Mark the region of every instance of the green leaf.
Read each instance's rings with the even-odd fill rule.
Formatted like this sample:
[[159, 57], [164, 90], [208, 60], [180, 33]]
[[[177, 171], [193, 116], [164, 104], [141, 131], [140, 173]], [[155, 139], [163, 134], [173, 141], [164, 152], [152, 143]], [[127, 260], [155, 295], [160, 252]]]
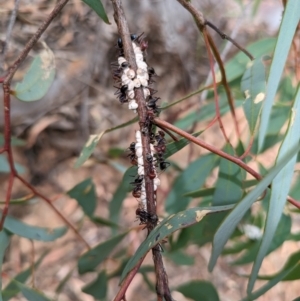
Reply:
[[208, 215], [199, 222], [187, 228], [182, 229], [180, 233], [176, 242], [172, 246], [172, 250], [180, 249], [192, 244], [196, 244], [200, 247], [212, 241], [214, 235], [216, 231], [226, 216], [227, 212], [217, 212], [213, 214]]
[[[2, 266], [5, 253], [6, 249], [8, 246], [10, 239], [9, 235], [8, 234], [5, 230], [2, 230], [0, 233], [0, 271], [2, 271]], [[4, 300], [2, 298], [1, 287], [2, 289], [2, 273], [0, 273], [0, 301]]]
[[104, 242], [99, 244], [95, 247], [85, 253], [79, 258], [78, 263], [78, 270], [80, 274], [82, 274], [90, 271], [94, 271], [99, 264], [103, 261], [111, 254], [113, 250], [121, 241], [128, 233], [129, 232], [124, 232], [126, 233], [121, 234], [110, 239]]
[[[230, 82], [236, 79], [241, 76], [242, 76], [249, 61], [249, 59], [244, 53], [240, 52], [237, 52], [239, 53], [235, 56], [225, 64], [225, 69], [226, 73], [227, 81]], [[247, 50], [255, 57], [261, 57], [272, 52], [275, 46], [276, 40], [275, 38], [266, 38], [268, 39], [263, 39], [256, 42], [255, 42], [247, 47]]]
[[33, 226], [26, 224], [10, 216], [7, 216], [5, 220], [4, 227], [8, 232], [15, 234], [22, 237], [35, 240], [48, 242], [49, 241], [53, 241], [58, 238], [62, 236], [67, 232], [67, 228], [65, 227], [61, 227], [53, 229]]
[[123, 177], [122, 181], [116, 190], [111, 201], [109, 203], [109, 220], [113, 222], [114, 223], [118, 223], [120, 213], [122, 206], [123, 201], [126, 197], [127, 193], [131, 190], [132, 190], [132, 186], [130, 184], [137, 173], [137, 169], [138, 168], [134, 167], [133, 168], [129, 168], [125, 173]]
[[183, 209], [187, 206], [191, 199], [191, 198], [182, 196], [189, 191], [194, 190], [200, 187], [204, 184], [206, 179], [218, 162], [219, 158], [214, 154], [210, 154], [202, 157], [198, 159], [193, 162], [177, 177], [172, 186], [173, 187], [169, 194], [165, 203], [166, 211], [170, 213], [178, 212]]
[[266, 133], [270, 117], [272, 105], [275, 97], [278, 86], [281, 76], [291, 45], [300, 17], [300, 0], [291, 0], [287, 2], [284, 13], [280, 28], [279, 35], [277, 40], [273, 59], [271, 65], [270, 71], [267, 84], [267, 92], [262, 111], [258, 140], [259, 142], [259, 149], [262, 148]]
[[[241, 172], [241, 168], [237, 165], [227, 159], [221, 158], [220, 162], [220, 166], [215, 191], [213, 197], [212, 205], [215, 206], [233, 204], [237, 202], [242, 198], [243, 194], [242, 183], [244, 179], [244, 173]], [[225, 145], [224, 151], [229, 154], [234, 156], [235, 153], [232, 147], [228, 144]]]
[[124, 270], [123, 270], [120, 282], [121, 283], [128, 273], [132, 270], [139, 260], [141, 258], [152, 248], [156, 246], [162, 240], [176, 231], [194, 224], [200, 222], [207, 214], [224, 211], [232, 209], [234, 207], [231, 205], [227, 206], [209, 207], [199, 207], [191, 208], [181, 212], [172, 215], [165, 219], [157, 226], [151, 232], [145, 240], [140, 246], [134, 255], [128, 262]]
[[[272, 185], [271, 194], [264, 233], [260, 248], [252, 269], [251, 275], [249, 281], [247, 291], [249, 295], [253, 289], [261, 264], [268, 251], [270, 245], [275, 234], [276, 229], [278, 225], [286, 202], [286, 198], [288, 194], [291, 184], [294, 172], [294, 167], [297, 157], [297, 153], [294, 156], [290, 157], [290, 161], [284, 166], [272, 181]], [[283, 142], [280, 147], [276, 161], [276, 165], [287, 156], [292, 146], [299, 143], [300, 135], [300, 85], [299, 85], [295, 101], [292, 110], [286, 135]]]
[[[212, 196], [215, 192], [216, 188], [214, 187], [210, 187], [212, 188], [206, 188], [193, 191], [184, 194], [184, 196], [195, 198], [201, 197]], [[247, 180], [242, 182], [242, 187], [243, 189], [251, 187], [257, 185], [258, 181], [256, 180]]]
[[45, 96], [51, 85], [54, 79], [55, 75], [55, 61], [53, 52], [48, 47], [45, 42], [42, 42], [44, 48], [39, 55], [35, 57], [23, 79], [22, 83], [17, 83], [13, 93], [19, 100], [29, 102], [38, 100]]
[[[0, 173], [10, 173], [10, 168], [9, 164], [7, 160], [7, 157], [1, 154], [0, 155]], [[25, 173], [25, 168], [21, 165], [17, 163], [14, 162], [14, 166], [18, 173], [22, 174]]]
[[[180, 119], [175, 122], [175, 126], [180, 128], [182, 129], [186, 129], [193, 125], [196, 122], [200, 121], [202, 122], [211, 118], [215, 116], [215, 103], [216, 102], [212, 101], [201, 107], [201, 110], [197, 111], [197, 110], [192, 112], [181, 119]], [[230, 107], [229, 107], [227, 98], [225, 94], [221, 94], [220, 97], [219, 104], [220, 110], [220, 114], [223, 115], [229, 111]], [[241, 100], [236, 99], [235, 102], [235, 106], [238, 107], [242, 105], [243, 101]]]
[[[177, 152], [182, 149], [191, 142], [189, 140], [185, 138], [181, 138], [179, 141], [175, 141], [167, 144], [166, 147], [166, 151], [164, 155], [164, 158], [167, 158], [171, 156]], [[199, 136], [203, 131], [200, 131], [198, 132], [191, 134], [195, 137]]]
[[264, 191], [275, 177], [280, 171], [300, 149], [298, 142], [297, 145], [292, 147], [282, 160], [279, 161], [259, 183], [253, 190], [244, 197], [228, 215], [216, 233], [213, 240], [213, 247], [209, 265], [210, 272], [214, 267], [216, 263], [217, 259], [221, 253], [227, 241], [233, 232], [237, 225], [251, 206], [259, 197]]
[[190, 256], [179, 250], [174, 250], [176, 251], [168, 252], [164, 253], [164, 256], [169, 259], [172, 260], [175, 264], [180, 265], [187, 265], [189, 266], [194, 264], [194, 258], [191, 256]]
[[278, 274], [278, 276], [274, 278], [270, 281], [268, 282], [256, 291], [244, 298], [242, 301], [248, 301], [257, 300], [257, 298], [261, 296], [269, 290], [279, 282], [286, 277], [295, 270], [299, 267], [299, 259], [298, 262], [293, 266], [288, 269], [285, 270]]
[[51, 301], [50, 299], [45, 296], [42, 292], [35, 290], [37, 289], [30, 288], [27, 286], [19, 282], [15, 281], [17, 286], [18, 286], [23, 295], [27, 300], [32, 301]]
[[248, 122], [250, 130], [251, 135], [254, 135], [255, 131], [259, 118], [259, 116], [265, 95], [266, 82], [265, 73], [265, 69], [264, 65], [261, 60], [261, 57], [252, 61], [251, 61], [242, 78], [241, 85], [241, 89], [246, 97], [245, 101], [243, 105], [244, 112]]
[[97, 199], [95, 191], [95, 186], [91, 178], [89, 178], [78, 184], [69, 191], [67, 193], [71, 198], [75, 199], [82, 208], [85, 214], [90, 217], [92, 216], [94, 212], [96, 207], [96, 203]]
[[220, 300], [217, 292], [213, 285], [209, 282], [205, 281], [193, 281], [186, 283], [176, 288], [175, 289], [175, 290], [180, 292], [181, 293], [186, 297], [193, 300], [197, 301], [201, 300], [202, 301], [218, 301]]
[[90, 217], [92, 221], [96, 224], [113, 228], [119, 228], [119, 225], [113, 222], [111, 222], [111, 221], [98, 216], [92, 216]]
[[95, 299], [100, 300], [105, 298], [106, 297], [107, 289], [107, 276], [105, 272], [106, 271], [103, 271], [99, 273], [96, 279], [82, 288], [82, 291], [87, 294], [92, 295]]
[[283, 268], [278, 272], [272, 275], [268, 276], [264, 276], [262, 275], [258, 276], [258, 279], [263, 280], [271, 280], [277, 277], [285, 271], [291, 268], [291, 267], [295, 267], [296, 268], [281, 280], [284, 281], [291, 281], [300, 279], [300, 251], [297, 252], [292, 254], [291, 254], [288, 260], [285, 264]]
[[111, 24], [108, 18], [102, 3], [100, 0], [81, 0], [85, 3], [92, 8], [103, 21], [108, 24]]
[[79, 168], [92, 154], [95, 148], [100, 140], [103, 136], [105, 134], [127, 126], [137, 121], [138, 120], [137, 116], [129, 121], [112, 128], [108, 129], [107, 129], [96, 135], [91, 135], [83, 148], [80, 155], [76, 161], [74, 165], [75, 168]]
[[[30, 266], [30, 267], [20, 273], [13, 279], [12, 279], [2, 292], [3, 296], [3, 301], [7, 301], [11, 299], [13, 297], [18, 294], [20, 290], [16, 283], [17, 282], [21, 283], [25, 283], [28, 278], [32, 273], [32, 266]], [[34, 268], [36, 269], [40, 264], [44, 258], [46, 256], [47, 252], [44, 252], [40, 257], [34, 264]]]
[[[291, 229], [291, 217], [283, 214], [281, 218], [280, 222], [276, 230], [275, 236], [274, 237], [267, 251], [266, 255], [270, 254], [272, 252], [278, 248], [286, 241], [288, 236], [289, 236]], [[242, 256], [242, 257], [233, 262], [234, 265], [240, 265], [247, 264], [252, 262], [256, 259], [261, 243], [261, 239], [254, 243], [250, 246], [248, 248]]]

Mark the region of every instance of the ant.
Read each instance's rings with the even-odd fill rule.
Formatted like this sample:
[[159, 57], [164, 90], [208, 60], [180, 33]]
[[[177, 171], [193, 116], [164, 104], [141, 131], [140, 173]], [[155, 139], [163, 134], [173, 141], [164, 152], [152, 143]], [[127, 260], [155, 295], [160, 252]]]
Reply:
[[129, 147], [128, 149], [130, 150], [130, 154], [127, 155], [128, 158], [129, 156], [132, 165], [138, 165], [136, 153], [135, 148], [136, 143], [134, 142], [132, 142]]
[[149, 224], [156, 225], [158, 221], [158, 216], [155, 214], [151, 214], [144, 210], [140, 208], [137, 208], [136, 211], [136, 215], [140, 220], [140, 225], [144, 224], [148, 225]]
[[151, 83], [155, 82], [152, 78], [156, 76], [157, 76], [153, 67], [148, 67], [148, 68], [147, 72], [148, 70], [149, 80], [149, 84], [153, 84]]
[[114, 87], [118, 89], [115, 93], [115, 95], [119, 95], [118, 96], [119, 101], [123, 104], [123, 103], [128, 102], [127, 95], [126, 93], [128, 89], [128, 85], [125, 85], [121, 86], [121, 88], [117, 87]]
[[160, 113], [160, 109], [156, 104], [156, 102], [160, 99], [159, 97], [155, 97], [155, 98], [150, 95], [148, 98], [147, 103], [147, 107], [152, 110], [155, 114], [159, 114]]
[[166, 141], [164, 137], [165, 137], [165, 133], [162, 131], [158, 131], [158, 134], [154, 136], [157, 143], [156, 147], [155, 145], [154, 147], [157, 153], [156, 156], [157, 160], [157, 164], [161, 171], [163, 171], [167, 169], [170, 165], [170, 163], [165, 161], [164, 160], [163, 156], [166, 150], [166, 144], [165, 146]]
[[156, 177], [156, 173], [155, 169], [153, 165], [153, 156], [150, 154], [146, 154], [146, 159], [148, 163], [148, 176], [150, 179], [154, 179]]
[[144, 179], [144, 176], [140, 175], [134, 180], [134, 181], [129, 184], [132, 184], [134, 186], [132, 194], [135, 198], [139, 198], [141, 197], [142, 183]]

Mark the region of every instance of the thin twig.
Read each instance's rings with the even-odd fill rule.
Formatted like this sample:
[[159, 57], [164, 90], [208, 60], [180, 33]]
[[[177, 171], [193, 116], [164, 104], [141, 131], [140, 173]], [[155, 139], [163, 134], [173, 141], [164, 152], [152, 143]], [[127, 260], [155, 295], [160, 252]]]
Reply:
[[251, 53], [246, 50], [245, 48], [240, 45], [233, 39], [229, 36], [224, 33], [216, 26], [212, 23], [210, 21], [206, 20], [205, 23], [205, 25], [207, 25], [213, 29], [220, 35], [222, 39], [225, 39], [229, 41], [234, 45], [240, 50], [246, 54], [251, 60], [254, 60], [254, 58]]
[[70, 229], [72, 229], [79, 239], [85, 244], [88, 249], [91, 249], [90, 245], [87, 242], [80, 234], [79, 232], [70, 221], [68, 221], [64, 215], [53, 205], [51, 200], [39, 192], [31, 185], [24, 179], [19, 175], [17, 174], [14, 176], [16, 177], [27, 187], [37, 196], [44, 200], [52, 209], [64, 222]]
[[[206, 30], [206, 35], [208, 39], [209, 44], [212, 50], [219, 67], [221, 73], [222, 79], [222, 83], [224, 86], [228, 100], [232, 116], [234, 121], [235, 127], [236, 132], [238, 137], [240, 137], [240, 133], [237, 120], [236, 118], [233, 99], [227, 82], [226, 75], [222, 60], [213, 40], [208, 32]], [[205, 34], [204, 29], [205, 29], [206, 21], [202, 13], [203, 12], [200, 12], [193, 6], [191, 2], [184, 0], [177, 0], [181, 5], [189, 11], [194, 18], [196, 24], [198, 28], [201, 33]], [[215, 69], [212, 66], [211, 70]], [[204, 38], [206, 38], [205, 35]]]
[[216, 82], [216, 78], [214, 70], [213, 58], [212, 55], [209, 42], [207, 33], [204, 27], [203, 32], [203, 34], [207, 50], [210, 64], [213, 79], [214, 93], [215, 101], [216, 113], [217, 119], [219, 123], [219, 126], [227, 143], [230, 144], [230, 141], [226, 133], [221, 117], [219, 105], [219, 100], [218, 95], [217, 88], [215, 84]]

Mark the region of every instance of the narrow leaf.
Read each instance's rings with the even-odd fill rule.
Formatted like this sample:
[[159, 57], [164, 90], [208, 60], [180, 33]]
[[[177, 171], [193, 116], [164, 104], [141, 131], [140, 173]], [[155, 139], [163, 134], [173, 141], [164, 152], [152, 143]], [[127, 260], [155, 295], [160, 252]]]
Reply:
[[[166, 147], [166, 151], [164, 157], [165, 158], [167, 158], [171, 156], [182, 149], [190, 143], [190, 140], [189, 140], [185, 138], [181, 138], [179, 141], [175, 141], [167, 144]], [[203, 131], [200, 131], [198, 132], [191, 134], [195, 137], [199, 136]]]
[[112, 200], [109, 203], [109, 219], [114, 223], [118, 223], [119, 219], [120, 212], [122, 208], [122, 203], [124, 199], [125, 199], [127, 194], [132, 188], [130, 184], [137, 173], [137, 168], [135, 167], [133, 168], [129, 168], [125, 173], [121, 182], [118, 187], [114, 193]]
[[99, 273], [96, 279], [82, 288], [82, 290], [83, 292], [92, 296], [96, 299], [99, 300], [103, 299], [106, 297], [107, 289], [107, 276], [105, 272], [106, 271], [103, 271]]
[[[225, 66], [227, 81], [230, 82], [236, 79], [241, 76], [242, 76], [249, 61], [249, 58], [245, 56], [245, 54], [241, 52], [239, 52], [239, 53], [226, 63]], [[255, 57], [262, 57], [262, 56], [270, 53], [273, 52], [275, 46], [276, 40], [275, 38], [266, 38], [268, 39], [263, 39], [255, 42], [247, 47], [247, 50]]]
[[111, 24], [108, 18], [102, 3], [101, 0], [83, 0], [84, 4], [85, 3], [92, 8], [103, 21], [108, 24]]
[[209, 264], [209, 270], [211, 271], [214, 267], [216, 263], [217, 259], [221, 253], [227, 241], [240, 221], [251, 206], [258, 198], [264, 191], [279, 172], [290, 160], [298, 151], [299, 151], [300, 147], [298, 143], [292, 147], [282, 160], [279, 161], [259, 183], [253, 190], [244, 197], [228, 215], [214, 236], [212, 253]]
[[53, 52], [48, 47], [45, 42], [42, 42], [44, 48], [38, 56], [36, 56], [27, 72], [24, 76], [22, 83], [17, 83], [13, 93], [19, 100], [28, 102], [33, 101], [39, 100], [46, 94], [52, 83], [54, 79], [55, 73], [55, 61]]
[[41, 292], [27, 286], [21, 283], [16, 281], [16, 284], [19, 288], [25, 298], [29, 301], [52, 301], [48, 298]]
[[[242, 184], [244, 176], [244, 173], [242, 173], [241, 168], [232, 162], [226, 159], [221, 158], [220, 162], [220, 166], [215, 191], [213, 197], [212, 205], [215, 206], [233, 204], [237, 202], [242, 198], [243, 194]], [[231, 155], [235, 155], [233, 148], [227, 144], [224, 149], [225, 152]]]
[[25, 238], [41, 241], [53, 241], [58, 238], [62, 236], [67, 232], [67, 228], [65, 227], [56, 228], [54, 229], [38, 227], [29, 225], [22, 222], [10, 216], [7, 216], [5, 220], [4, 227], [9, 232]]
[[199, 222], [208, 214], [218, 212], [229, 210], [234, 207], [230, 204], [229, 206], [207, 207], [199, 207], [191, 208], [176, 214], [171, 215], [167, 218], [160, 222], [158, 226], [154, 228], [143, 243], [140, 246], [134, 255], [128, 262], [122, 273], [120, 281], [121, 283], [128, 273], [132, 270], [139, 260], [141, 258], [152, 248], [156, 246], [162, 240], [176, 231], [183, 228], [189, 227], [189, 226]]
[[251, 62], [244, 74], [242, 78], [241, 85], [241, 89], [245, 96], [245, 101], [243, 105], [244, 112], [248, 122], [250, 130], [251, 135], [254, 135], [256, 127], [258, 122], [261, 109], [265, 96], [266, 81], [265, 74], [265, 67], [260, 57]]
[[[280, 222], [276, 230], [275, 235], [267, 251], [266, 255], [270, 254], [272, 252], [281, 246], [286, 240], [290, 233], [291, 229], [291, 217], [283, 214], [281, 218]], [[247, 249], [240, 258], [233, 262], [234, 265], [246, 264], [251, 263], [256, 259], [258, 252], [259, 251], [262, 239], [260, 239], [247, 248]]]
[[131, 124], [132, 124], [138, 120], [137, 116], [129, 121], [112, 128], [105, 130], [100, 133], [96, 135], [91, 135], [83, 148], [80, 155], [76, 161], [74, 165], [75, 168], [79, 168], [92, 154], [95, 148], [100, 140], [104, 134], [114, 131], [118, 129], [123, 128]]
[[[277, 275], [264, 285], [260, 288], [243, 299], [242, 301], [250, 301], [255, 300], [264, 294], [278, 283], [289, 276], [289, 275], [294, 274], [294, 272], [298, 270], [299, 271], [300, 265], [299, 256], [299, 252], [292, 255], [289, 260], [289, 263], [293, 263], [290, 265], [285, 265], [285, 266]], [[293, 260], [290, 259], [293, 258]], [[298, 273], [299, 276], [299, 272]]]
[[[216, 189], [215, 187], [210, 187], [212, 188], [206, 188], [193, 191], [189, 192], [183, 195], [185, 196], [194, 198], [210, 196], [213, 195]], [[242, 182], [242, 188], [244, 189], [257, 185], [258, 181], [256, 180], [247, 180]]]
[[204, 281], [192, 281], [187, 283], [186, 283], [176, 288], [175, 289], [175, 290], [180, 292], [186, 297], [193, 300], [197, 301], [201, 300], [202, 301], [218, 301], [220, 300], [217, 292], [215, 288], [210, 282]]
[[70, 197], [75, 199], [82, 208], [84, 212], [87, 216], [92, 216], [95, 210], [96, 206], [96, 197], [95, 186], [91, 178], [89, 178], [78, 184], [69, 191], [67, 193]]
[[103, 226], [106, 226], [112, 228], [118, 228], [119, 226], [119, 225], [107, 219], [101, 218], [103, 217], [96, 216], [92, 216], [90, 217], [92, 221], [96, 224]]
[[78, 269], [80, 274], [82, 274], [90, 271], [94, 271], [99, 264], [103, 261], [111, 254], [113, 250], [121, 241], [128, 233], [129, 232], [124, 232], [126, 233], [121, 234], [110, 239], [104, 242], [99, 244], [95, 247], [85, 253], [79, 258], [78, 263]]
[[292, 267], [295, 267], [295, 269], [283, 278], [282, 281], [291, 281], [300, 279], [300, 253], [298, 250], [298, 252], [291, 254], [288, 260], [280, 271], [275, 274], [268, 276], [258, 276], [258, 279], [263, 280], [271, 280], [277, 277], [284, 272], [288, 270]]
[[295, 32], [299, 22], [300, 16], [300, 0], [289, 0], [286, 5], [283, 18], [281, 24], [278, 38], [276, 44], [274, 56], [272, 61], [269, 75], [267, 85], [267, 91], [266, 98], [263, 105], [260, 125], [259, 132], [259, 149], [262, 148], [266, 133], [270, 117], [271, 110], [281, 76], [291, 45]]
[[182, 196], [189, 191], [194, 190], [202, 186], [214, 167], [215, 167], [219, 159], [216, 155], [210, 154], [197, 159], [193, 162], [177, 177], [169, 194], [165, 203], [166, 211], [170, 213], [174, 213], [184, 209], [188, 204], [192, 198]]
[[[293, 176], [294, 172], [294, 166], [298, 155], [296, 154], [291, 157], [289, 162], [283, 167], [273, 180], [272, 183], [271, 195], [264, 233], [261, 245], [259, 251], [252, 269], [251, 275], [249, 280], [247, 292], [250, 294], [252, 290], [262, 262], [268, 251], [278, 225], [286, 202], [286, 198], [288, 194]], [[300, 90], [299, 86], [294, 104], [292, 110], [286, 135], [282, 144], [281, 145], [276, 161], [276, 165], [287, 156], [292, 146], [299, 143], [300, 135]]]
[[[33, 267], [30, 267], [25, 270], [19, 273], [15, 278], [11, 280], [7, 286], [5, 288], [2, 293], [3, 293], [3, 301], [7, 301], [11, 299], [13, 297], [18, 294], [20, 290], [16, 283], [17, 282], [21, 283], [25, 283], [28, 278], [31, 274], [33, 269], [31, 268]], [[41, 255], [39, 259], [34, 263], [34, 268], [37, 268], [40, 264], [46, 255], [47, 253], [46, 251], [45, 253]]]

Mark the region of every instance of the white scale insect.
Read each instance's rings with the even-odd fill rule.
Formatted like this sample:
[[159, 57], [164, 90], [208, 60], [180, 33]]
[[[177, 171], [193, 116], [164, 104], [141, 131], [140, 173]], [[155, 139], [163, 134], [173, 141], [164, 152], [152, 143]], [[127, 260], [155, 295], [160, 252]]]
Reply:
[[[127, 67], [123, 68], [123, 73], [121, 77], [122, 86], [127, 84], [127, 95], [129, 99], [128, 108], [136, 113], [137, 111], [138, 105], [134, 97], [134, 88], [138, 88], [142, 86], [143, 90], [144, 97], [147, 98], [150, 94], [150, 90], [146, 87], [148, 87], [149, 76], [148, 71], [148, 67], [144, 59], [143, 53], [140, 47], [134, 42], [132, 42], [133, 47], [138, 68], [136, 74], [134, 70]], [[121, 69], [123, 63], [128, 63], [124, 57], [118, 57], [118, 63]]]
[[[136, 131], [136, 137], [135, 152], [137, 157], [138, 165], [138, 175], [141, 176], [145, 176], [145, 172], [143, 158], [143, 153], [141, 137], [141, 133], [140, 131]], [[141, 208], [145, 211], [147, 211], [147, 203], [145, 187], [145, 180], [143, 179], [141, 187], [141, 195], [139, 205], [140, 203], [140, 208]], [[156, 191], [158, 186], [160, 185], [160, 180], [157, 175], [157, 173], [156, 172], [156, 176], [153, 181], [154, 185], [154, 191]], [[151, 153], [152, 158], [153, 156], [154, 146], [150, 143]], [[155, 164], [156, 160], [154, 159], [152, 163], [153, 164], [153, 168], [155, 171]]]

